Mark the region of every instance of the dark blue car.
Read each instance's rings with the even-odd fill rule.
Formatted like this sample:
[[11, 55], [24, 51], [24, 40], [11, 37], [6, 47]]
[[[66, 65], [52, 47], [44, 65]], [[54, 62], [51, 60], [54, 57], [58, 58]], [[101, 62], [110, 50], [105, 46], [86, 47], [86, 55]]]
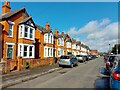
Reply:
[[117, 57], [115, 57], [115, 62], [114, 60], [113, 66], [110, 72], [110, 86], [112, 89], [112, 90], [116, 89], [114, 90], [120, 90], [120, 55]]

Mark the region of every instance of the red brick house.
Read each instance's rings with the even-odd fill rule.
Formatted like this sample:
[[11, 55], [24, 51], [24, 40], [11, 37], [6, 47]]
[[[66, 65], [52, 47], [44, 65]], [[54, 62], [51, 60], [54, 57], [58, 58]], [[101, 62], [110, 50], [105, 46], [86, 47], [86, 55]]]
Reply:
[[54, 35], [54, 40], [55, 44], [54, 51], [55, 49], [54, 53], [55, 51], [55, 57], [61, 57], [59, 56], [64, 55], [64, 37], [60, 34], [59, 33], [58, 29], [56, 29]]
[[2, 30], [2, 42], [3, 40], [2, 44], [3, 48], [2, 46], [2, 58], [8, 58], [15, 59], [20, 56], [20, 57], [25, 58], [35, 58], [35, 44], [34, 46], [35, 40], [35, 31], [36, 27], [35, 24], [32, 19], [32, 16], [29, 16], [25, 8], [21, 8], [18, 10], [11, 11], [10, 2], [5, 1], [3, 6], [2, 7], [2, 14], [0, 16], [0, 23], [4, 28]]
[[37, 29], [35, 33], [36, 45], [35, 43], [36, 47], [36, 58], [49, 58], [53, 57], [53, 50], [54, 40], [53, 42], [54, 38], [54, 35], [51, 28], [50, 29], [50, 24], [47, 22], [45, 26], [45, 28], [38, 25], [36, 25], [37, 27]]

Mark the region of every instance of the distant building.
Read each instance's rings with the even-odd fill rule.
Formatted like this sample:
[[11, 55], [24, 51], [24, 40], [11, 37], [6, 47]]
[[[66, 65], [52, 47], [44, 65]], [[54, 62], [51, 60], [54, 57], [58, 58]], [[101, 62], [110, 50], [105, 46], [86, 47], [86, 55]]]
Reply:
[[98, 55], [98, 51], [96, 50], [90, 50], [90, 54], [94, 55]]

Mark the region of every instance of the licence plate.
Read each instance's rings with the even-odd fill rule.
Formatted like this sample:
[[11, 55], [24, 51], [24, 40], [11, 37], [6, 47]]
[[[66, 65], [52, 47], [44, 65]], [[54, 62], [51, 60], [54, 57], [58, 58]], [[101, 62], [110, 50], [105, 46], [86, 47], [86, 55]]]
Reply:
[[62, 64], [66, 64], [66, 62], [62, 62]]

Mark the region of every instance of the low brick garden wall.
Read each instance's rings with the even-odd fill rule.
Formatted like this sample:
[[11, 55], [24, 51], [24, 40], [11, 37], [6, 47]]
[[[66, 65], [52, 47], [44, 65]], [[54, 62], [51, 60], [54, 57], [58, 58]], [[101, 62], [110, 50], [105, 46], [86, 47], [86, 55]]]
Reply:
[[42, 66], [49, 65], [55, 64], [54, 63], [54, 59], [52, 58], [36, 59], [25, 59], [20, 58], [16, 59], [2, 59], [0, 63], [0, 67], [1, 65], [0, 69], [2, 74], [5, 74], [15, 70], [22, 71], [20, 70], [30, 69]]

